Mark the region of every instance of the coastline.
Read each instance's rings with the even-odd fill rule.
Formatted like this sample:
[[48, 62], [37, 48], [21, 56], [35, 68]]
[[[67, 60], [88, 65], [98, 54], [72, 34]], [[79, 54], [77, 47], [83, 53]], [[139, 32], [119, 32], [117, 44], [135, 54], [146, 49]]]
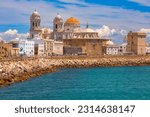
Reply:
[[1, 87], [13, 84], [13, 83], [22, 82], [31, 78], [34, 78], [38, 76], [42, 75], [46, 73], [55, 72], [57, 69], [62, 68], [72, 68], [91, 67], [102, 67], [121, 66], [137, 66], [150, 65], [150, 56], [114, 56], [96, 57], [76, 56], [61, 56], [59, 57], [53, 57], [33, 58], [22, 58], [14, 59], [0, 60], [0, 87]]

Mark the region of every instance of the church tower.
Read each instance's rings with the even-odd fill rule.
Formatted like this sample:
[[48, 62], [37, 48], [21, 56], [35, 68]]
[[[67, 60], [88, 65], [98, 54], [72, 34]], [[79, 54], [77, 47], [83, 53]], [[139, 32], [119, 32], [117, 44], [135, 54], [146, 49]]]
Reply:
[[53, 28], [54, 32], [60, 32], [62, 30], [63, 26], [63, 20], [61, 16], [60, 17], [59, 12], [55, 18], [54, 17], [53, 24]]
[[54, 17], [53, 24], [53, 36], [54, 40], [61, 41], [62, 41], [63, 33], [62, 35], [63, 27], [63, 20], [61, 16], [60, 17], [59, 12], [55, 18]]
[[39, 36], [42, 30], [41, 29], [41, 18], [39, 13], [35, 10], [32, 14], [30, 18], [30, 38], [34, 38], [35, 36]]
[[137, 55], [146, 55], [146, 35], [147, 37], [146, 33], [138, 32], [134, 32], [130, 31], [127, 36], [127, 51]]

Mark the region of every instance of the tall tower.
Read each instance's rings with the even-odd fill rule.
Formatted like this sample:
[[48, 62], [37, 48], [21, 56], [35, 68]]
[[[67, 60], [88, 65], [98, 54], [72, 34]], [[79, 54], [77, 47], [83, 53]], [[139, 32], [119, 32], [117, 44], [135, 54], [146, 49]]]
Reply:
[[36, 36], [34, 35], [39, 35], [41, 31], [41, 18], [39, 13], [35, 10], [30, 17], [30, 38], [34, 38]]
[[54, 32], [60, 32], [62, 30], [63, 26], [63, 20], [61, 16], [60, 16], [58, 12], [57, 15], [54, 19], [53, 22], [53, 28]]
[[138, 32], [134, 32], [130, 31], [127, 36], [127, 50], [128, 52], [132, 52], [137, 55], [145, 55], [146, 53], [146, 33]]
[[63, 20], [61, 16], [60, 16], [58, 12], [57, 15], [54, 19], [53, 22], [53, 36], [54, 40], [61, 41], [62, 41], [63, 35], [62, 33], [63, 29]]

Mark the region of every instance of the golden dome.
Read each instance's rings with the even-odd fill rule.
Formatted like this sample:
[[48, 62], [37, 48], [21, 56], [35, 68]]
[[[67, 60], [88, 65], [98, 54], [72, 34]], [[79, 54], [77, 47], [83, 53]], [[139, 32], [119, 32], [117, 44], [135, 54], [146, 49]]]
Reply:
[[80, 25], [80, 24], [79, 20], [75, 19], [77, 18], [71, 17], [67, 19], [65, 23], [66, 24], [73, 24]]

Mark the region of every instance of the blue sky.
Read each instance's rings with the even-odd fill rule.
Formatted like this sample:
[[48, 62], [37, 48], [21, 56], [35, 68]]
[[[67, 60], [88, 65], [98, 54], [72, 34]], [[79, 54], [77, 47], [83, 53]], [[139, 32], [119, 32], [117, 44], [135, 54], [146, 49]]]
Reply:
[[52, 28], [52, 22], [54, 17], [56, 16], [57, 12], [59, 12], [62, 17], [63, 17], [64, 21], [68, 18], [72, 16], [73, 16], [80, 20], [83, 29], [88, 21], [89, 23], [91, 28], [92, 28], [99, 31], [99, 30], [105, 33], [109, 36], [115, 38], [121, 38], [122, 33], [123, 33], [127, 32], [131, 30], [136, 31], [144, 30], [145, 32], [150, 33], [150, 4], [149, 0], [3, 0], [1, 1], [0, 2], [0, 31], [1, 33], [6, 31], [10, 29], [15, 29], [20, 33], [27, 33], [29, 30], [29, 20], [30, 16], [35, 9], [40, 13], [42, 20], [42, 26]]
[[[85, 1], [95, 4], [99, 4], [106, 5], [110, 6], [121, 7], [125, 9], [131, 9], [138, 10], [142, 12], [149, 12], [150, 11], [150, 7], [147, 6], [142, 4], [143, 3], [138, 2], [139, 1], [137, 0], [137, 2], [131, 1], [133, 0], [129, 1], [131, 0], [85, 0]], [[149, 2], [148, 0], [147, 2]]]

